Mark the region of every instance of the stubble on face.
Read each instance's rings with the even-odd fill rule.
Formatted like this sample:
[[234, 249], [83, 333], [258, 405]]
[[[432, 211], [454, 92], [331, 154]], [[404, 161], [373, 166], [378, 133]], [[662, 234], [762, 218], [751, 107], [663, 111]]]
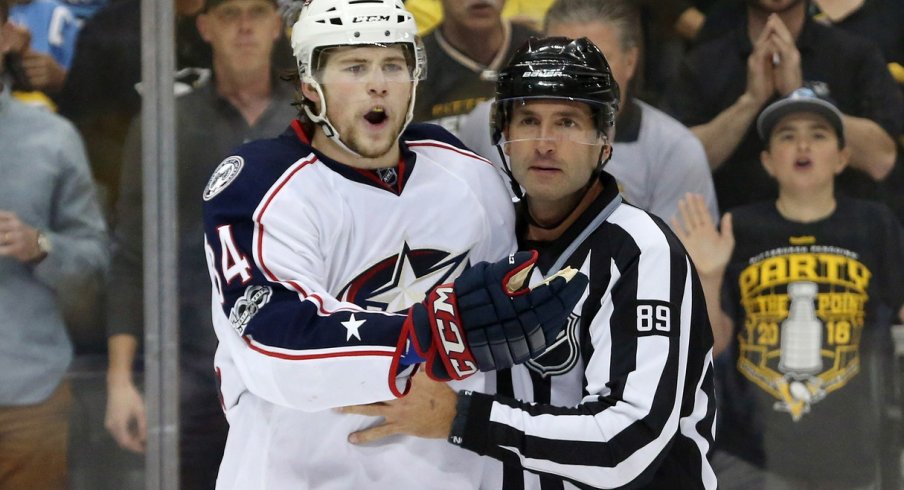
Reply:
[[[345, 124], [340, 123], [341, 127], [336, 128], [341, 136], [343, 141], [351, 150], [368, 159], [376, 159], [384, 156], [392, 150], [397, 143], [400, 134], [404, 123], [404, 115], [392, 114], [387, 128], [388, 130], [381, 133], [378, 139], [369, 138], [364, 133], [359, 124], [352, 122]], [[363, 116], [357, 116], [356, 119], [363, 119]]]

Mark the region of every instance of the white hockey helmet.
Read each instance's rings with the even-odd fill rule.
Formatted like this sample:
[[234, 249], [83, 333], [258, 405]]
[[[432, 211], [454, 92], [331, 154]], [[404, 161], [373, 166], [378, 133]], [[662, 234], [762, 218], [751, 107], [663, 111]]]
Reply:
[[426, 77], [426, 54], [417, 32], [417, 25], [411, 13], [406, 10], [402, 0], [306, 0], [292, 29], [291, 45], [298, 64], [298, 70], [302, 82], [310, 84], [320, 97], [321, 103], [319, 113], [315, 115], [310, 104], [304, 104], [304, 111], [313, 122], [320, 124], [327, 136], [351, 153], [358, 155], [341, 142], [338, 132], [326, 116], [326, 101], [319, 81], [315, 75], [319, 65], [319, 58], [325, 48], [344, 46], [377, 46], [402, 45], [406, 50], [412, 82], [410, 102], [402, 130], [412, 120], [417, 82]]

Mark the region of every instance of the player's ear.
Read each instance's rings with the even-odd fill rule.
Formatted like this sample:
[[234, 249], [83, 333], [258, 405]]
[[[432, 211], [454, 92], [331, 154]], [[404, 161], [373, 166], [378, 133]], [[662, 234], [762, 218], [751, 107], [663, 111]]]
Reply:
[[[624, 52], [625, 60], [625, 67], [627, 72], [624, 78], [630, 82], [633, 78], [637, 68], [640, 54], [640, 49], [636, 46], [628, 49]], [[623, 92], [626, 88], [622, 88]]]
[[[273, 26], [272, 41], [276, 42], [283, 34], [283, 21], [281, 17], [278, 12], [274, 12], [273, 19]], [[289, 35], [289, 39], [291, 39], [291, 35]]]
[[846, 146], [839, 151], [839, 158], [838, 163], [835, 169], [835, 174], [837, 175], [841, 173], [848, 165], [850, 160], [850, 152], [849, 147]]
[[306, 100], [310, 100], [316, 104], [321, 102], [320, 95], [310, 84], [302, 82], [301, 87], [302, 94]]
[[764, 168], [769, 175], [774, 178], [775, 174], [773, 168], [774, 163], [770, 152], [768, 147], [762, 151], [761, 150], [760, 159], [762, 164]]
[[196, 18], [196, 25], [198, 32], [203, 40], [209, 44], [211, 42], [210, 37], [210, 19], [208, 13], [200, 13]]

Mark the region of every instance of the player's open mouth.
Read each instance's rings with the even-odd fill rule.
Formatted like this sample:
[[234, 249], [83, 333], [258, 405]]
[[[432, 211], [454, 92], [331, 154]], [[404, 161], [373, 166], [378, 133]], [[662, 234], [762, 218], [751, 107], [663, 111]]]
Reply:
[[373, 108], [369, 111], [363, 116], [369, 123], [375, 125], [379, 125], [386, 121], [389, 118], [384, 108], [379, 106]]

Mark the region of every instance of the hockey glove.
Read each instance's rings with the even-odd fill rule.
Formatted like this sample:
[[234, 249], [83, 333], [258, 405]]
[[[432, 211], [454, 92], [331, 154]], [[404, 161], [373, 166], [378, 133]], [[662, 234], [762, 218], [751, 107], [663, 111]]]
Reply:
[[424, 359], [427, 375], [436, 380], [463, 379], [477, 372], [508, 368], [540, 354], [553, 342], [566, 323], [567, 318], [582, 295], [588, 283], [587, 277], [570, 268], [564, 269], [531, 290], [525, 286], [538, 256], [536, 252], [519, 252], [495, 263], [481, 262], [463, 272], [452, 284], [441, 285], [429, 292], [424, 302], [414, 305], [409, 311], [404, 330], [417, 354]]

